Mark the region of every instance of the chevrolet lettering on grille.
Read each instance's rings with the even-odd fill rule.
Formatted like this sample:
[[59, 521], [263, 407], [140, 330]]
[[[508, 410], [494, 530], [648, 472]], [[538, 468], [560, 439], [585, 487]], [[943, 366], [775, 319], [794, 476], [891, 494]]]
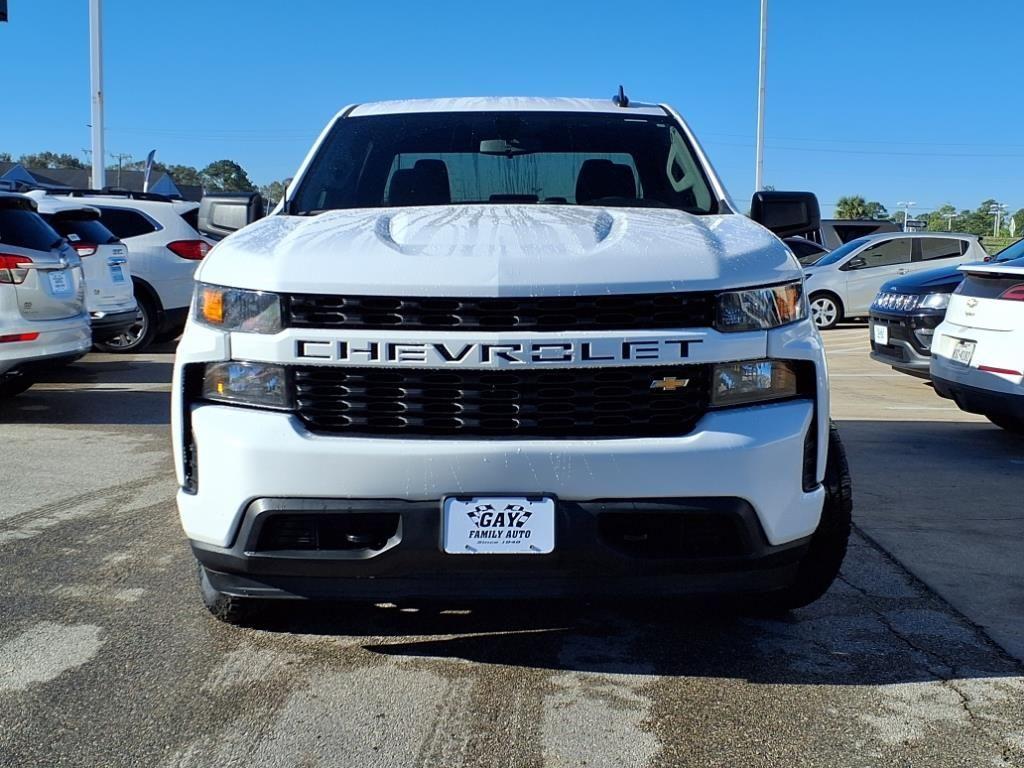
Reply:
[[521, 341], [496, 343], [473, 341], [418, 342], [412, 341], [362, 340], [358, 341], [305, 339], [295, 339], [294, 355], [298, 361], [360, 365], [429, 365], [445, 367], [488, 367], [503, 368], [525, 366], [625, 365], [662, 362], [669, 363], [689, 359], [692, 346], [703, 343], [703, 339], [674, 337], [654, 339], [616, 339], [549, 341]]

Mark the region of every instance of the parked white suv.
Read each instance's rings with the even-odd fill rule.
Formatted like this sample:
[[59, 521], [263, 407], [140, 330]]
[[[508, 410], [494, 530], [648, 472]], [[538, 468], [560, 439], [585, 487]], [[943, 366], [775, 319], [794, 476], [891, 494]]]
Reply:
[[[795, 607], [820, 597], [838, 572], [850, 529], [849, 477], [839, 438], [829, 423], [829, 392], [821, 340], [809, 318], [799, 263], [775, 235], [737, 211], [686, 124], [667, 106], [606, 101], [515, 98], [378, 103], [347, 108], [325, 130], [298, 173], [279, 212], [223, 239], [198, 271], [194, 310], [178, 348], [173, 389], [173, 434], [180, 518], [197, 557], [203, 598], [213, 614], [230, 621], [242, 620], [253, 597], [319, 597], [390, 600], [413, 596], [477, 598], [679, 594], [683, 592], [758, 592], [761, 606]], [[814, 195], [758, 193], [751, 213], [786, 235], [818, 226]]]
[[89, 350], [91, 343], [90, 322], [84, 304], [84, 283], [80, 258], [64, 239], [37, 214], [35, 201], [24, 195], [0, 192], [0, 398], [17, 394], [31, 386], [36, 367], [79, 358]]
[[973, 264], [961, 269], [967, 275], [951, 297], [944, 321], [936, 330], [931, 350], [931, 376], [936, 392], [944, 397], [953, 399], [962, 410], [983, 415], [997, 425], [1011, 432], [1024, 435], [1024, 258], [996, 264]]
[[883, 284], [897, 277], [919, 271], [985, 260], [987, 255], [976, 235], [932, 232], [910, 233], [897, 232], [870, 235], [847, 242], [804, 269], [806, 293], [809, 297], [813, 320], [819, 329], [830, 329], [845, 318], [866, 317], [872, 303]]
[[90, 316], [94, 343], [102, 343], [127, 332], [136, 324], [137, 306], [134, 296], [126, 246], [103, 225], [100, 210], [71, 199], [51, 196], [39, 191], [27, 193], [37, 202], [39, 214], [59, 234], [64, 237], [81, 258], [85, 282], [85, 304]]
[[76, 194], [74, 199], [99, 209], [104, 225], [126, 244], [138, 310], [136, 322], [128, 331], [105, 342], [98, 343], [97, 347], [109, 352], [140, 352], [152, 343], [177, 337], [183, 328], [190, 303], [195, 269], [211, 247], [211, 242], [197, 232], [199, 203], [171, 200], [158, 195], [102, 193]]

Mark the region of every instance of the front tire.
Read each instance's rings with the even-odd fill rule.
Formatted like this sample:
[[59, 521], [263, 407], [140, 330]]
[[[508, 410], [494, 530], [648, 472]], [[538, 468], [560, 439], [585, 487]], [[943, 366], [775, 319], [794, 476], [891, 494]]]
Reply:
[[830, 424], [828, 440], [828, 453], [824, 485], [826, 495], [819, 525], [812, 537], [808, 549], [800, 563], [797, 576], [793, 584], [781, 590], [757, 597], [755, 603], [759, 613], [777, 614], [808, 605], [823, 596], [837, 577], [846, 553], [852, 526], [852, 485], [844, 447], [834, 424]]
[[247, 625], [255, 614], [258, 603], [255, 599], [229, 595], [219, 591], [212, 585], [207, 570], [197, 561], [197, 569], [200, 591], [203, 603], [207, 609], [215, 618], [226, 623], [237, 626]]
[[1004, 415], [998, 415], [986, 414], [986, 418], [995, 425], [1013, 434], [1020, 435], [1024, 435], [1024, 420], [1012, 416]]
[[137, 296], [138, 312], [136, 316], [136, 322], [126, 331], [105, 341], [93, 343], [96, 349], [103, 352], [128, 354], [142, 352], [153, 343], [157, 333], [157, 310], [152, 301], [146, 296]]
[[812, 320], [819, 330], [828, 330], [834, 328], [843, 318], [842, 302], [833, 293], [821, 292], [810, 295], [810, 304]]

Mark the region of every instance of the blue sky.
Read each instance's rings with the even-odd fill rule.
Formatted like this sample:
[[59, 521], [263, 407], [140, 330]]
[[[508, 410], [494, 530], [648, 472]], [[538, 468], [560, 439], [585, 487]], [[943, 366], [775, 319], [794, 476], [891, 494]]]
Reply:
[[[449, 95], [535, 95], [610, 96], [621, 81], [634, 98], [673, 103], [702, 140], [735, 199], [745, 205], [753, 187], [759, 1], [751, 0], [608, 2], [601, 0], [521, 0], [511, 3], [425, 1], [339, 2], [332, 0], [177, 0], [173, 1], [105, 0], [105, 71], [107, 102], [107, 150], [142, 157], [155, 147], [162, 162], [201, 165], [225, 157], [240, 161], [258, 184], [291, 175], [324, 123], [345, 103], [391, 98]], [[915, 200], [920, 212], [950, 202], [961, 209], [993, 196], [1014, 209], [1024, 207], [1024, 136], [1019, 128], [1024, 110], [1017, 88], [1024, 3], [997, 1], [771, 0], [765, 181], [776, 187], [817, 191], [826, 213], [840, 194], [861, 194], [894, 209], [898, 201]], [[14, 154], [46, 150], [78, 154], [89, 145], [88, 0], [9, 0], [11, 22], [0, 26], [5, 75], [0, 107], [0, 150]], [[249, 66], [247, 77], [229, 74], [234, 64]]]

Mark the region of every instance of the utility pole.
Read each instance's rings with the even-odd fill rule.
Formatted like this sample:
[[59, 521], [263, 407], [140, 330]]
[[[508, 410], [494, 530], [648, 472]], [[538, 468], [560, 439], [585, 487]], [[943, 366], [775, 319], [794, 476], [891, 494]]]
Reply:
[[89, 0], [90, 36], [90, 51], [91, 109], [92, 185], [94, 189], [102, 189], [106, 184], [104, 159], [104, 129], [102, 59], [102, 0]]
[[757, 116], [756, 158], [755, 179], [755, 191], [761, 191], [763, 187], [764, 133], [766, 94], [766, 68], [767, 46], [768, 0], [761, 0], [760, 33], [759, 76]]
[[1003, 204], [999, 203], [993, 203], [989, 209], [989, 213], [994, 216], [993, 237], [998, 237], [1002, 215], [1008, 211], [1008, 207]]
[[110, 157], [117, 160], [118, 164], [117, 187], [121, 188], [121, 180], [122, 166], [125, 161], [131, 161], [133, 156], [129, 153], [111, 153]]
[[947, 231], [952, 232], [952, 220], [958, 215], [954, 212], [948, 213], [946, 217], [947, 219]]
[[902, 202], [902, 201], [897, 203], [898, 208], [904, 208], [904, 216], [903, 231], [907, 231], [907, 223], [909, 219], [910, 209], [916, 205], [916, 201], [912, 201]]

